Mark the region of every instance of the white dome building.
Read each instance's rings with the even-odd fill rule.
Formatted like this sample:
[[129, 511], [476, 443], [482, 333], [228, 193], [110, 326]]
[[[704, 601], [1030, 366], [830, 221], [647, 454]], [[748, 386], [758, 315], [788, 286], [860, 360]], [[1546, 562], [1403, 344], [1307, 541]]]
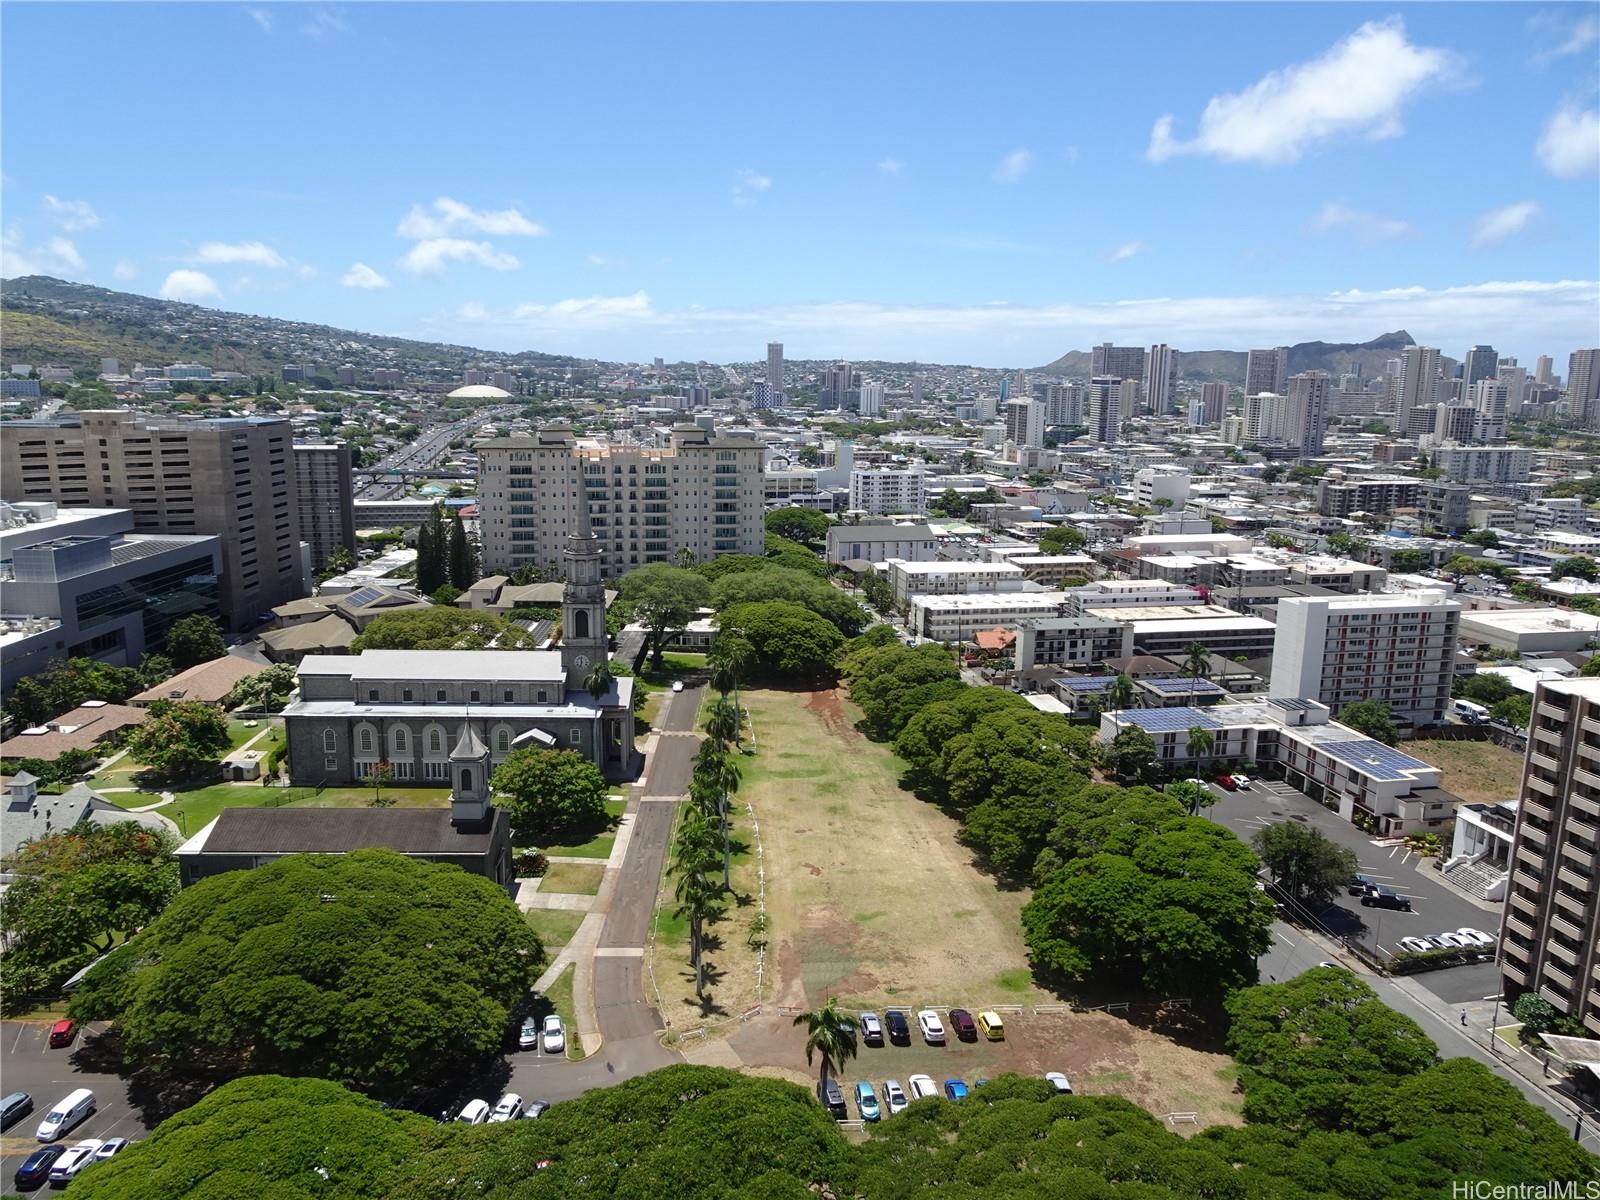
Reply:
[[487, 385], [468, 385], [456, 389], [448, 394], [449, 398], [481, 400], [499, 400], [511, 398], [511, 393], [503, 389]]

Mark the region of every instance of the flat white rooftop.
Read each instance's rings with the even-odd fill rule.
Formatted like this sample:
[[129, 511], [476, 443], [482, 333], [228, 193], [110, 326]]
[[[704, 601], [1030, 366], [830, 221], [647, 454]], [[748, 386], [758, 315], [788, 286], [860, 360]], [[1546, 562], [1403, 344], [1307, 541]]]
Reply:
[[1488, 628], [1510, 633], [1541, 633], [1580, 630], [1593, 632], [1600, 631], [1600, 617], [1577, 612], [1564, 608], [1522, 608], [1518, 609], [1476, 610], [1462, 613], [1462, 627]]
[[299, 663], [299, 673], [321, 676], [342, 676], [362, 680], [414, 681], [511, 680], [544, 681], [564, 679], [560, 653], [554, 651], [496, 650], [392, 650], [365, 650], [357, 655], [308, 655]]

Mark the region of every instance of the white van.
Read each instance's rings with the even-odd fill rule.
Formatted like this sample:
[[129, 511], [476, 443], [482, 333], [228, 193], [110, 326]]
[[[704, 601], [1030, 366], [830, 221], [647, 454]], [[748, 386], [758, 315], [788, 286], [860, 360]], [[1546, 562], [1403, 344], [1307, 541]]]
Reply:
[[1485, 723], [1490, 720], [1490, 710], [1485, 706], [1469, 700], [1457, 699], [1452, 702], [1452, 712], [1465, 723], [1478, 724]]
[[95, 1112], [96, 1104], [94, 1093], [88, 1089], [77, 1089], [53, 1106], [38, 1126], [36, 1137], [39, 1142], [48, 1143], [57, 1140]]
[[474, 1125], [486, 1123], [491, 1113], [490, 1105], [484, 1099], [473, 1099], [464, 1106], [456, 1118], [456, 1122]]

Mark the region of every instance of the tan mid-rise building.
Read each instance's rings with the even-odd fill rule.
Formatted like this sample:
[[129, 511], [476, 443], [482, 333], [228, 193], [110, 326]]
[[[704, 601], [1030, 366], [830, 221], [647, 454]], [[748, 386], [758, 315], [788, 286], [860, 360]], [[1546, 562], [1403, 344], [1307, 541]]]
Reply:
[[588, 504], [591, 528], [602, 545], [602, 575], [612, 579], [649, 562], [675, 562], [685, 550], [694, 562], [726, 554], [762, 554], [764, 549], [762, 446], [752, 438], [716, 437], [697, 424], [675, 425], [666, 448], [619, 444], [577, 437], [569, 425], [553, 425], [529, 435], [486, 439], [473, 443], [479, 456], [478, 493], [483, 564], [486, 571], [511, 571], [526, 565], [554, 572], [569, 535], [577, 530], [581, 501]]
[[1510, 862], [1511, 872], [1500, 950], [1501, 973], [1508, 998], [1535, 991], [1564, 1015], [1580, 1021], [1591, 1036], [1600, 1036], [1600, 842], [1600, 678], [1541, 682], [1536, 692]]
[[279, 418], [156, 418], [124, 410], [86, 411], [52, 420], [18, 421], [0, 424], [0, 498], [9, 501], [46, 500], [79, 508], [132, 510], [135, 532], [220, 536], [223, 568], [219, 600], [224, 620], [234, 631], [253, 627], [259, 615], [306, 593], [297, 508], [297, 486], [290, 422]]

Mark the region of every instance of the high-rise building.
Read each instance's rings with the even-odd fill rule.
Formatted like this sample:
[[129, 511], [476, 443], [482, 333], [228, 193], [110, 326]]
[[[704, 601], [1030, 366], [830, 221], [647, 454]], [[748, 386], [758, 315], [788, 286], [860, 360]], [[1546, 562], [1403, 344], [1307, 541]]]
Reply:
[[1478, 380], [1496, 377], [1500, 360], [1497, 351], [1491, 346], [1475, 345], [1467, 353], [1462, 363], [1462, 391], [1464, 395], [1469, 393], [1472, 387]]
[[1089, 381], [1087, 398], [1087, 415], [1090, 440], [1103, 444], [1110, 444], [1119, 440], [1122, 425], [1126, 417], [1121, 408], [1121, 401], [1123, 394], [1123, 379], [1113, 376], [1098, 376]]
[[304, 596], [307, 589], [301, 557], [296, 466], [289, 420], [269, 417], [184, 419], [148, 417], [125, 410], [87, 411], [46, 421], [13, 421], [0, 425], [0, 498], [7, 500], [48, 500], [80, 507], [132, 509], [135, 532], [219, 536], [222, 550], [221, 610], [232, 630], [250, 629], [273, 607]]
[[1600, 397], [1600, 348], [1591, 348], [1574, 351], [1570, 356], [1565, 394], [1567, 406], [1573, 416], [1580, 417], [1585, 413], [1587, 403]]
[[1245, 388], [1245, 396], [1264, 393], [1284, 394], [1288, 373], [1288, 346], [1280, 346], [1274, 348], [1249, 350], [1247, 356]]
[[312, 570], [320, 571], [326, 567], [331, 556], [340, 548], [355, 555], [354, 490], [352, 476], [352, 449], [346, 442], [293, 445], [300, 537], [309, 546]]
[[1224, 382], [1213, 381], [1202, 384], [1200, 400], [1204, 409], [1204, 424], [1219, 424], [1225, 414], [1228, 395], [1228, 385]]
[[1529, 478], [1532, 462], [1532, 451], [1519, 446], [1445, 446], [1431, 451], [1431, 466], [1443, 471], [1449, 479], [1466, 482], [1511, 483], [1524, 482]]
[[[1091, 378], [1106, 377], [1121, 379], [1132, 379], [1139, 381], [1143, 379], [1145, 367], [1145, 349], [1138, 346], [1113, 346], [1110, 342], [1094, 347], [1091, 353]], [[1133, 415], [1131, 411], [1122, 415], [1125, 420]]]
[[918, 372], [913, 374], [911, 381], [911, 402], [913, 406], [920, 406], [923, 402], [923, 380], [922, 375]]
[[473, 386], [486, 384], [486, 372], [480, 369], [473, 368], [471, 369], [466, 369], [463, 374], [463, 386]]
[[120, 364], [118, 359], [114, 357], [103, 357], [101, 364], [101, 374], [104, 376], [116, 376], [120, 374]]
[[778, 407], [778, 401], [766, 380], [759, 380], [754, 382], [752, 386], [751, 407], [755, 410], [766, 410]]
[[703, 408], [709, 406], [711, 399], [711, 393], [708, 385], [698, 384], [690, 384], [685, 386], [685, 409]]
[[1284, 438], [1288, 444], [1297, 447], [1301, 460], [1319, 456], [1322, 452], [1329, 393], [1330, 377], [1326, 371], [1315, 370], [1300, 373], [1290, 378], [1285, 421]]
[[1414, 345], [1407, 348], [1402, 355], [1396, 397], [1395, 433], [1403, 437], [1416, 433], [1427, 432], [1431, 427], [1433, 416], [1432, 407], [1437, 401], [1436, 385], [1439, 375], [1439, 351], [1435, 348]]
[[1422, 591], [1398, 594], [1324, 597], [1291, 597], [1279, 600], [1269, 695], [1311, 698], [1327, 705], [1336, 713], [1347, 703], [1372, 699], [1388, 705], [1398, 719], [1424, 725], [1440, 722], [1449, 706], [1461, 604], [1440, 591]]
[[1244, 425], [1244, 436], [1247, 442], [1278, 443], [1284, 439], [1288, 408], [1288, 397], [1272, 392], [1246, 394], [1243, 411]]
[[588, 504], [591, 528], [601, 543], [604, 574], [611, 579], [647, 562], [671, 561], [683, 549], [699, 562], [727, 553], [760, 554], [764, 544], [762, 446], [752, 438], [718, 437], [696, 423], [674, 425], [667, 448], [615, 444], [575, 436], [569, 424], [543, 427], [532, 434], [479, 440], [478, 500], [484, 569], [508, 572], [522, 566], [555, 570], [568, 536], [580, 527], [580, 499]]
[[908, 468], [854, 468], [849, 476], [850, 510], [876, 515], [897, 514], [921, 515], [925, 512], [926, 496], [926, 476], [920, 466]]
[[1151, 413], [1157, 416], [1164, 416], [1169, 412], [1174, 372], [1174, 358], [1168, 344], [1156, 344], [1151, 347], [1146, 359], [1146, 372], [1144, 378], [1145, 399]]
[[1031, 399], [1015, 399], [1007, 401], [1004, 410], [1006, 429], [1006, 440], [1016, 446], [1024, 448], [1043, 448], [1046, 419], [1045, 404]]
[[[1475, 415], [1470, 440], [1476, 442], [1492, 442], [1505, 440], [1506, 432], [1510, 387], [1502, 378], [1479, 379], [1474, 385], [1468, 401]], [[1505, 370], [1520, 370], [1520, 368], [1508, 368]]]
[[878, 417], [882, 411], [885, 388], [883, 384], [875, 381], [863, 382], [859, 390], [859, 414], [863, 417]]
[[356, 382], [356, 368], [352, 365], [345, 364], [336, 369], [336, 381], [339, 385], [353, 387]]
[[1235, 446], [1243, 446], [1245, 439], [1243, 417], [1237, 414], [1225, 415], [1221, 423], [1220, 430], [1221, 439], [1224, 443]]
[[1034, 399], [1044, 405], [1046, 426], [1083, 426], [1085, 418], [1086, 389], [1080, 384], [1047, 383], [1034, 385]]
[[818, 400], [819, 407], [843, 410], [854, 406], [854, 392], [859, 388], [860, 378], [859, 373], [853, 371], [850, 363], [840, 363], [833, 367], [824, 369]]
[[1564, 1015], [1582, 1024], [1591, 1036], [1600, 1036], [1600, 890], [1593, 864], [1600, 849], [1600, 749], [1588, 729], [1600, 726], [1600, 679], [1573, 679], [1541, 681], [1535, 694], [1509, 867], [1509, 888], [1498, 958], [1507, 1000], [1534, 991]]
[[1001, 404], [1009, 403], [1010, 395], [1010, 382], [1009, 377], [1003, 376], [1000, 381], [998, 398]]
[[784, 382], [784, 348], [781, 342], [769, 342], [767, 346], [766, 361], [766, 383], [773, 395], [782, 395]]
[[1550, 355], [1541, 355], [1536, 359], [1535, 376], [1535, 381], [1541, 384], [1552, 384], [1553, 361]]

